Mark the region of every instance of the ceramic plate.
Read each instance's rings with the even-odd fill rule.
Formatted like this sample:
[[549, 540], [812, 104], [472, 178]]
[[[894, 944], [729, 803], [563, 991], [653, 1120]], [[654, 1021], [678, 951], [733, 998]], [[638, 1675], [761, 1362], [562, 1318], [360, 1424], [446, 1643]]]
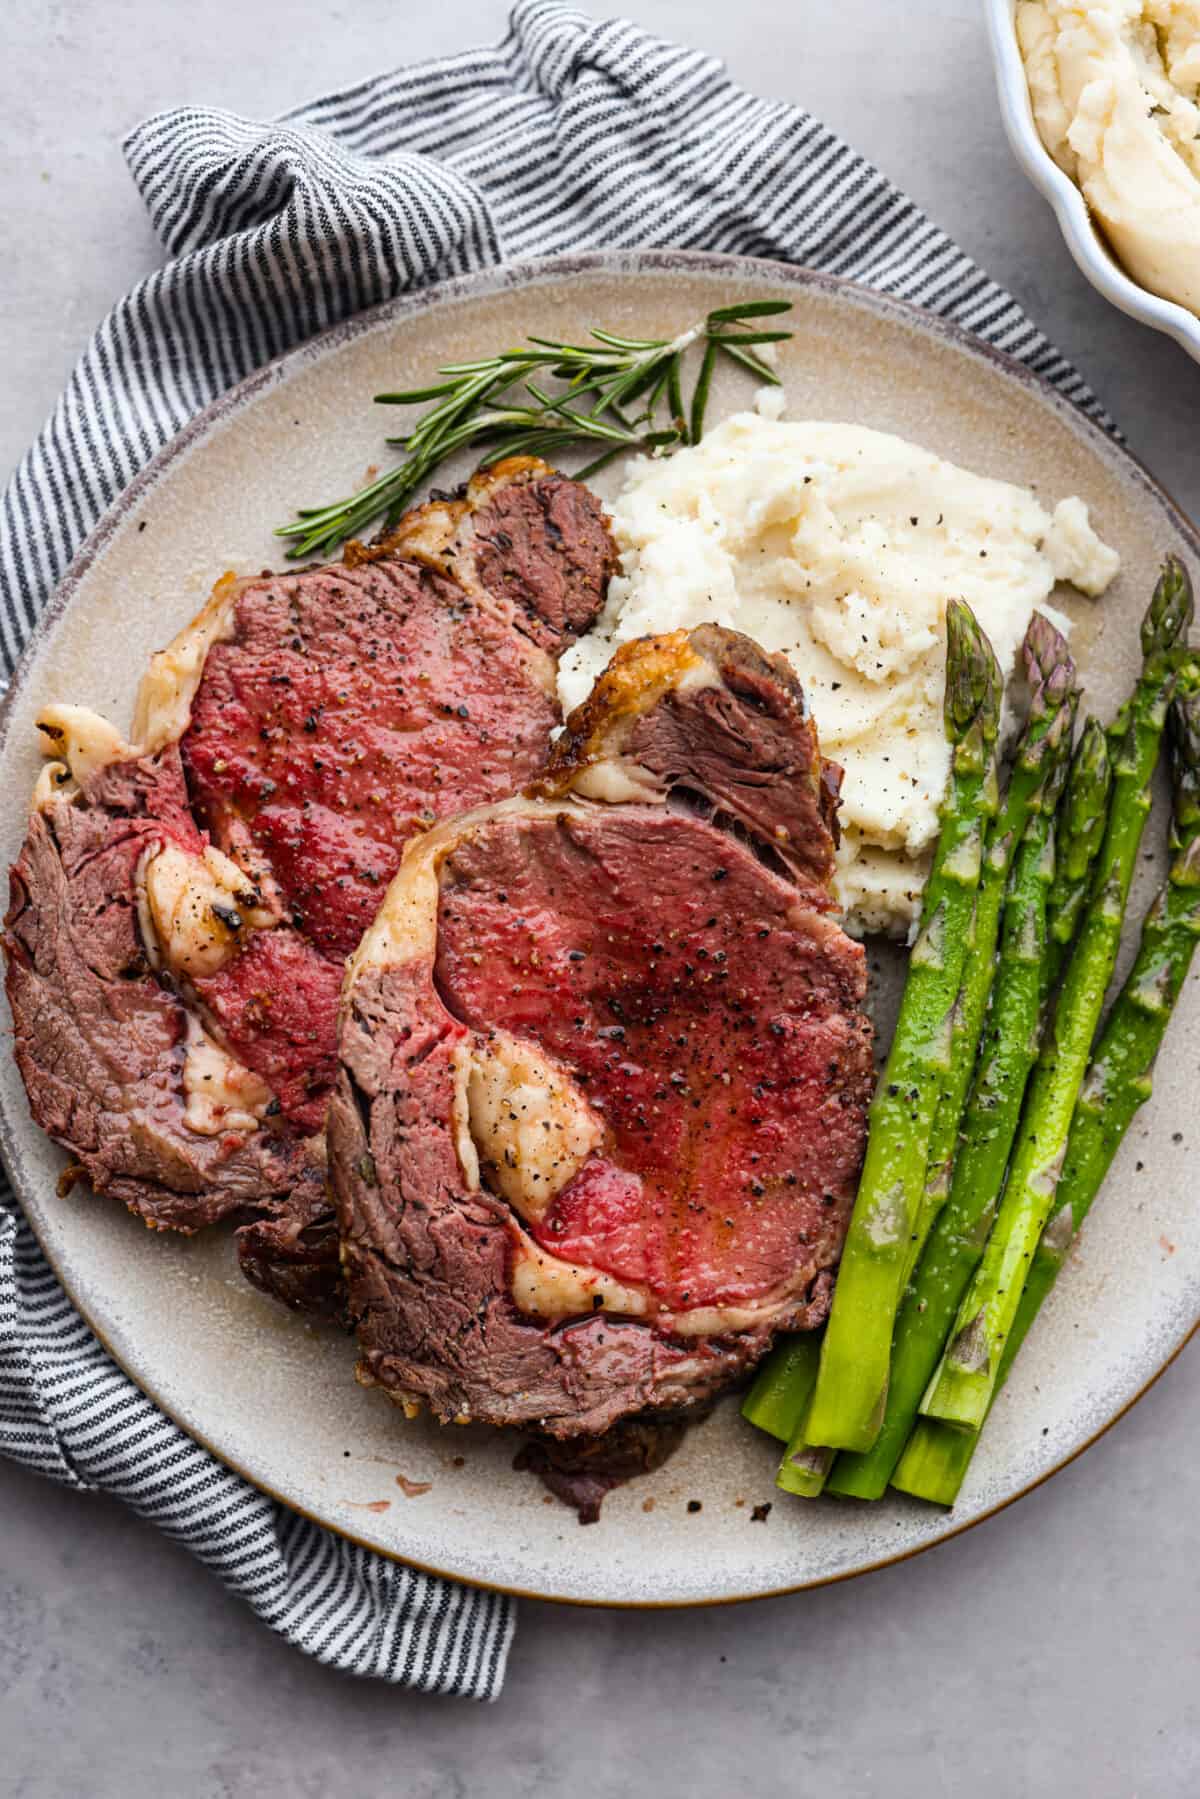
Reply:
[[[482, 1431], [408, 1422], [382, 1394], [355, 1386], [351, 1342], [303, 1323], [254, 1292], [237, 1273], [227, 1235], [170, 1240], [84, 1192], [55, 1197], [62, 1157], [32, 1125], [14, 1065], [0, 1068], [0, 1119], [5, 1157], [31, 1221], [70, 1294], [117, 1359], [175, 1420], [251, 1481], [326, 1525], [394, 1557], [479, 1583], [565, 1600], [638, 1605], [702, 1603], [769, 1594], [847, 1576], [927, 1547], [1009, 1502], [1081, 1451], [1140, 1394], [1186, 1340], [1200, 1311], [1200, 1212], [1194, 1204], [1195, 1072], [1200, 1056], [1200, 1002], [1195, 984], [1184, 996], [1153, 1102], [1137, 1120], [1075, 1255], [996, 1409], [953, 1515], [896, 1497], [874, 1506], [785, 1500], [772, 1486], [777, 1452], [724, 1401], [665, 1468], [609, 1497], [600, 1524], [584, 1530], [527, 1475], [512, 1472], [513, 1441]], [[791, 298], [795, 336], [780, 358], [791, 415], [851, 420], [904, 434], [981, 472], [1035, 484], [1048, 499], [1079, 492], [1124, 563], [1121, 578], [1098, 605], [1063, 593], [1093, 705], [1107, 715], [1134, 671], [1138, 621], [1162, 552], [1176, 549], [1200, 572], [1196, 532], [1129, 456], [1029, 374], [913, 311], [865, 292], [770, 263], [663, 253], [598, 256], [497, 271], [391, 304], [284, 357], [203, 414], [136, 480], [88, 543], [51, 607], [8, 700], [0, 743], [0, 849], [16, 855], [36, 766], [33, 714], [51, 696], [86, 702], [124, 723], [145, 657], [189, 618], [221, 571], [253, 572], [280, 559], [271, 528], [300, 504], [345, 492], [382, 458], [387, 416], [370, 404], [376, 390], [421, 384], [438, 364], [515, 340], [525, 331], [580, 336], [593, 321], [638, 334], [670, 335], [713, 306], [751, 295]], [[880, 1027], [890, 1029], [896, 969], [873, 952]], [[1161, 814], [1133, 901], [1139, 911], [1160, 869]], [[738, 378], [715, 391], [714, 417], [747, 396]], [[777, 1500], [764, 1523], [752, 1514], [765, 1501]]]

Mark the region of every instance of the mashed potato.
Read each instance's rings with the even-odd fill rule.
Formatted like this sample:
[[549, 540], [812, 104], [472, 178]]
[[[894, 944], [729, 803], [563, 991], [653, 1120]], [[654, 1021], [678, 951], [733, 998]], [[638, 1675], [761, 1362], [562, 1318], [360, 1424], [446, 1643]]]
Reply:
[[768, 649], [786, 652], [805, 686], [825, 752], [845, 766], [838, 897], [853, 926], [904, 936], [916, 914], [950, 762], [942, 721], [945, 604], [950, 596], [965, 599], [984, 625], [1007, 675], [1031, 615], [1062, 577], [1093, 596], [1115, 575], [1119, 558], [1094, 535], [1081, 500], [1065, 499], [1049, 515], [1029, 490], [971, 474], [899, 438], [850, 424], [783, 421], [743, 412], [669, 459], [637, 461], [612, 513], [624, 574], [613, 581], [601, 621], [559, 664], [563, 706], [579, 704], [616, 645], [639, 635], [714, 621], [749, 633]]
[[1115, 251], [1135, 279], [1154, 292], [1200, 313], [1200, 0], [1020, 0], [1016, 22], [1036, 121], [1047, 150], [1079, 186]]

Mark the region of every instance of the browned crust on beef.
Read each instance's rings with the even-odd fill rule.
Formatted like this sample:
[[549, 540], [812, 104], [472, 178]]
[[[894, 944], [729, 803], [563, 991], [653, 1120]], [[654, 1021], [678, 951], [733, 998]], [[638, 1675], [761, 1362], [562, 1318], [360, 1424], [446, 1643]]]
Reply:
[[489, 594], [504, 595], [524, 619], [526, 630], [553, 649], [561, 649], [589, 627], [596, 615], [595, 593], [603, 592], [619, 564], [608, 517], [588, 489], [555, 473], [509, 482], [475, 512], [475, 577]]
[[[665, 786], [690, 786], [771, 847], [798, 874], [825, 888], [831, 882], [839, 837], [837, 811], [842, 769], [821, 756], [815, 727], [802, 686], [784, 655], [767, 653], [744, 634], [709, 624], [657, 638], [636, 640], [619, 648], [586, 701], [569, 716], [538, 792], [568, 792], [586, 766], [615, 754], [646, 768]], [[673, 683], [694, 661], [714, 676], [710, 684]]]
[[611, 576], [619, 570], [619, 560], [608, 516], [591, 490], [550, 468], [540, 457], [510, 457], [479, 471], [454, 494], [434, 495], [369, 544], [352, 541], [343, 555], [347, 566], [396, 557], [423, 561], [451, 575], [469, 591], [487, 596], [491, 604], [510, 607], [518, 626], [539, 645], [556, 655], [594, 622]]

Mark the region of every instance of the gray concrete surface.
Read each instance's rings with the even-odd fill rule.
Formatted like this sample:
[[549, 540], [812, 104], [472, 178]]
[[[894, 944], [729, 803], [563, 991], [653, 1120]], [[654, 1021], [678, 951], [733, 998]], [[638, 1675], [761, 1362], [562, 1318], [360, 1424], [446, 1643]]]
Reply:
[[[916, 1561], [817, 1594], [710, 1613], [626, 1615], [525, 1604], [506, 1695], [496, 1709], [414, 1698], [329, 1675], [281, 1645], [184, 1553], [106, 1500], [68, 1495], [0, 1462], [0, 1794], [45, 1799], [68, 1795], [404, 1794], [407, 1799], [549, 1795], [572, 1785], [604, 1799], [645, 1788], [702, 1799], [752, 1792], [947, 1799], [1156, 1799], [1200, 1793], [1200, 1700], [1196, 1520], [1200, 1512], [1200, 1401], [1193, 1348], [1115, 1431], [1055, 1481], [998, 1519]], [[38, 426], [98, 315], [158, 254], [119, 155], [120, 134], [148, 110], [190, 100], [266, 114], [387, 65], [498, 37], [501, 0], [450, 0], [419, 10], [375, 0], [211, 0], [197, 9], [132, 0], [27, 0], [6, 10], [0, 78], [0, 314], [6, 369], [0, 396], [0, 469], [8, 469]], [[804, 102], [880, 162], [1025, 303], [1104, 395], [1135, 448], [1191, 511], [1200, 511], [1200, 372], [1177, 349], [1110, 311], [1073, 269], [1045, 207], [1013, 165], [998, 124], [982, 23], [971, 0], [814, 0], [788, 9], [771, 0], [632, 0], [646, 26], [717, 50], [748, 87]]]

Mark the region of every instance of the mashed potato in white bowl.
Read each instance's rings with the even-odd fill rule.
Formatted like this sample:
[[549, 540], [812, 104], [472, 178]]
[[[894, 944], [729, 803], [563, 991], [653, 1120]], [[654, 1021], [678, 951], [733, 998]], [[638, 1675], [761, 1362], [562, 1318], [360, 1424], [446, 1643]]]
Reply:
[[897, 437], [846, 423], [780, 420], [741, 412], [671, 458], [637, 460], [612, 511], [623, 564], [598, 625], [561, 659], [558, 684], [565, 708], [579, 704], [618, 643], [711, 620], [740, 630], [791, 659], [808, 695], [825, 753], [845, 765], [838, 895], [852, 928], [904, 936], [916, 915], [950, 764], [942, 722], [945, 605], [951, 596], [966, 600], [987, 632], [1006, 676], [1011, 672], [1031, 614], [1063, 578], [1088, 595], [1100, 595], [1118, 571], [1118, 557], [1093, 532], [1082, 500], [1066, 497], [1049, 514], [1029, 490], [971, 473]]
[[1038, 131], [1056, 162], [1079, 187], [1127, 271], [1152, 292], [1200, 314], [1200, 0], [1019, 0], [1015, 19]]

